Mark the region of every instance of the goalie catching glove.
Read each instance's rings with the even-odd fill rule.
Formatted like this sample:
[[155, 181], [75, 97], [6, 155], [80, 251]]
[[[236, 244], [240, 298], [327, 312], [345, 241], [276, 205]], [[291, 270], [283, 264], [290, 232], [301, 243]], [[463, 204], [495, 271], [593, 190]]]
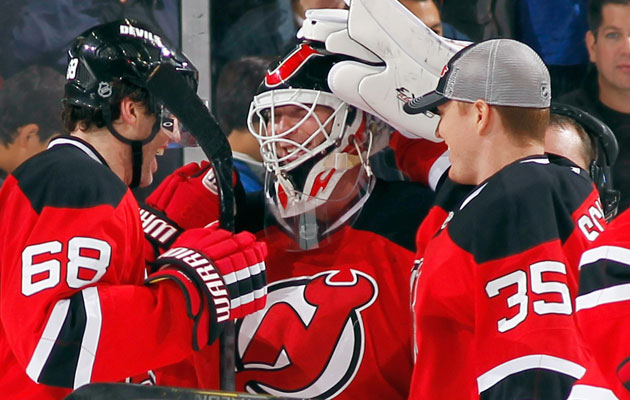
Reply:
[[440, 116], [428, 113], [409, 115], [403, 111], [404, 104], [416, 96], [420, 96], [434, 89], [447, 62], [456, 52], [471, 43], [454, 41], [440, 37], [396, 0], [353, 0], [350, 4], [350, 10], [308, 10], [302, 27], [298, 33], [298, 38], [304, 41], [323, 42], [329, 52], [354, 58], [337, 64], [329, 71], [328, 84], [334, 94], [348, 103], [378, 117], [408, 138], [423, 138], [433, 141], [441, 141], [434, 135]]
[[254, 235], [248, 232], [243, 232], [236, 234], [218, 228], [216, 223], [209, 227], [186, 230], [176, 241], [172, 247], [158, 258], [155, 263], [159, 270], [148, 277], [146, 284], [156, 284], [165, 280], [170, 280], [177, 284], [186, 297], [188, 316], [194, 321], [193, 340], [193, 349], [198, 350], [211, 343], [220, 335], [224, 321], [240, 318], [264, 308], [267, 292], [264, 260], [267, 254], [266, 243], [256, 241]]

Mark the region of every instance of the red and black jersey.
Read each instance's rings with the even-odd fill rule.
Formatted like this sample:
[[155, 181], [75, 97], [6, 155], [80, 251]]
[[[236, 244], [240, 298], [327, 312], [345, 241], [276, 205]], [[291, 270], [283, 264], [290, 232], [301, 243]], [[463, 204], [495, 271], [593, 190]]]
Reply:
[[[590, 246], [605, 224], [596, 190], [588, 178], [578, 169], [551, 164], [546, 156], [535, 156], [511, 164], [477, 187], [455, 206], [439, 226], [437, 219], [427, 220], [427, 232], [438, 229], [427, 243], [418, 243], [417, 275], [413, 302], [417, 358], [414, 370], [410, 398], [455, 399], [567, 398], [575, 382], [584, 376], [591, 363], [579, 338], [573, 313], [573, 300], [577, 292], [577, 261], [582, 251]], [[584, 392], [612, 394], [608, 390], [586, 384], [575, 390]], [[425, 241], [431, 234], [426, 234], [418, 238]], [[595, 376], [589, 383], [598, 382]]]
[[409, 273], [414, 257], [414, 233], [432, 203], [433, 193], [423, 185], [406, 182], [378, 182], [355, 222], [332, 235], [327, 246], [315, 250], [291, 252], [291, 239], [278, 229], [272, 228], [257, 235], [268, 244], [267, 276], [269, 284], [266, 308], [237, 322], [237, 390], [291, 397], [352, 399], [407, 399], [413, 363], [411, 341], [411, 315], [409, 307]]
[[630, 343], [627, 338], [630, 327], [630, 234], [630, 211], [625, 211], [614, 219], [603, 234], [595, 242], [595, 246], [583, 254], [580, 263], [580, 275], [579, 292], [576, 302], [576, 313], [580, 329], [594, 357], [599, 364], [606, 378], [620, 399], [630, 399]]
[[136, 200], [128, 189], [108, 167], [103, 159], [90, 145], [75, 138], [57, 138], [51, 142], [48, 150], [28, 160], [8, 177], [0, 192], [0, 363], [4, 367], [0, 379], [0, 393], [14, 399], [60, 399], [78, 386], [95, 381], [119, 381], [183, 359], [192, 353], [192, 323], [185, 313], [185, 299], [174, 284], [145, 285], [144, 238]]
[[396, 164], [401, 171], [413, 181], [423, 183], [435, 190], [438, 183], [446, 171], [450, 166], [448, 148], [444, 142], [433, 142], [426, 139], [410, 139], [396, 132], [391, 135], [389, 144], [395, 153]]

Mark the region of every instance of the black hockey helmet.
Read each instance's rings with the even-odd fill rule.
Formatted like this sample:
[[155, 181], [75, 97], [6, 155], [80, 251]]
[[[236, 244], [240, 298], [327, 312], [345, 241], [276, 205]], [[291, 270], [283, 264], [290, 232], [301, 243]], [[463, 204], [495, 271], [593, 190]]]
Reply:
[[334, 64], [340, 61], [349, 59], [349, 57], [330, 53], [320, 47], [318, 43], [312, 42], [302, 42], [291, 53], [276, 62], [269, 67], [264, 79], [258, 89], [257, 94], [271, 90], [284, 89], [295, 89], [302, 88], [332, 93], [327, 81], [328, 73]]
[[614, 189], [612, 173], [612, 168], [617, 158], [619, 152], [619, 148], [617, 140], [611, 129], [603, 122], [589, 113], [570, 105], [558, 103], [553, 103], [551, 106], [552, 113], [570, 118], [582, 126], [588, 135], [595, 150], [595, 157], [589, 166], [588, 172], [599, 192], [606, 219], [610, 220], [617, 214], [620, 197], [620, 192]]
[[116, 89], [113, 83], [117, 81], [142, 88], [147, 89], [147, 83], [151, 75], [159, 65], [169, 64], [174, 66], [176, 73], [181, 74], [192, 90], [196, 93], [198, 82], [198, 71], [186, 57], [145, 25], [130, 19], [125, 19], [107, 23], [91, 28], [78, 36], [69, 49], [64, 102], [71, 105], [83, 107], [102, 112], [103, 118], [108, 129], [112, 135], [122, 142], [130, 145], [132, 150], [132, 177], [131, 188], [136, 186], [140, 183], [142, 163], [142, 146], [153, 140], [162, 125], [162, 119], [173, 121], [163, 115], [162, 101], [149, 93], [148, 108], [158, 117], [149, 137], [143, 140], [131, 140], [122, 136], [113, 126], [109, 100]]
[[198, 83], [198, 71], [185, 56], [144, 25], [134, 20], [126, 19], [95, 26], [77, 37], [68, 52], [68, 66], [66, 76], [65, 101], [75, 105], [84, 106], [95, 109], [101, 109], [111, 95], [111, 81], [120, 80], [144, 88], [152, 71], [160, 64], [169, 63], [185, 76], [191, 87], [196, 91]]

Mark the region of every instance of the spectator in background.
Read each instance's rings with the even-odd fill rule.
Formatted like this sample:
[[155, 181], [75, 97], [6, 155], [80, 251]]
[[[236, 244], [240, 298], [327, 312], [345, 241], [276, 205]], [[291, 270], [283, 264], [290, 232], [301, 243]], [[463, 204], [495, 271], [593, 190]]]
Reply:
[[48, 0], [46, 1], [18, 1], [3, 2], [3, 8], [0, 14], [0, 51], [4, 54], [12, 54], [0, 61], [0, 75], [5, 79], [29, 65], [34, 63], [51, 66], [61, 72], [65, 72], [67, 48], [78, 34], [95, 25], [123, 18], [131, 18], [143, 22], [154, 31], [168, 38], [169, 42], [179, 44], [179, 0], [121, 0], [113, 1], [91, 0]]
[[502, 3], [504, 0], [476, 0], [472, 1], [450, 0], [439, 0], [439, 5], [442, 18], [443, 21], [453, 25], [457, 30], [462, 32], [474, 42], [499, 37], [499, 26], [493, 14], [496, 3]]
[[457, 30], [451, 25], [447, 23], [443, 23], [437, 6], [434, 0], [400, 0], [401, 5], [402, 4], [437, 34], [451, 39], [464, 40], [470, 41], [470, 38]]
[[65, 81], [64, 76], [51, 68], [45, 66], [33, 65], [13, 75], [10, 79], [5, 81], [0, 93], [0, 169], [6, 173], [10, 173], [27, 159], [45, 149], [52, 138], [63, 133], [63, 125], [61, 120], [62, 100]]
[[277, 0], [253, 9], [244, 14], [228, 29], [219, 45], [215, 60], [218, 64], [223, 65], [231, 60], [239, 59], [244, 56], [281, 56], [297, 44], [296, 33], [304, 19], [304, 13], [306, 9], [327, 8], [345, 8], [344, 0]]
[[627, 209], [630, 204], [630, 0], [592, 0], [589, 4], [589, 30], [585, 37], [590, 60], [595, 66], [579, 88], [561, 97], [560, 101], [579, 107], [601, 120], [612, 129], [619, 143], [620, 152], [613, 170], [613, 176], [617, 189], [621, 191], [620, 211]]
[[587, 0], [529, 0], [517, 2], [514, 8], [514, 14], [513, 18], [515, 39], [527, 44], [539, 54], [549, 69], [552, 81], [552, 97], [555, 98], [575, 88], [576, 83], [581, 81], [584, 76], [588, 62], [588, 56], [584, 40], [584, 34], [588, 31], [587, 14]]
[[247, 126], [247, 120], [251, 101], [265, 75], [266, 69], [272, 61], [273, 57], [244, 57], [225, 65], [218, 79], [216, 97], [217, 118], [222, 129], [228, 137], [234, 159], [234, 167], [238, 170], [240, 178], [246, 192], [254, 192], [263, 189], [265, 171], [263, 166], [258, 142], [250, 133]]

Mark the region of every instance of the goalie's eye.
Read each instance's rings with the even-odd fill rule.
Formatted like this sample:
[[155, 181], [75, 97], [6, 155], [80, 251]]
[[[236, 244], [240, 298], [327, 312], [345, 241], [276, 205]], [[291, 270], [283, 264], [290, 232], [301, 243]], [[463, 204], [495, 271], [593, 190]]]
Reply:
[[261, 111], [260, 110], [259, 116], [260, 114], [260, 117], [265, 124], [268, 124], [270, 120], [270, 116], [271, 114], [269, 109], [265, 109]]

